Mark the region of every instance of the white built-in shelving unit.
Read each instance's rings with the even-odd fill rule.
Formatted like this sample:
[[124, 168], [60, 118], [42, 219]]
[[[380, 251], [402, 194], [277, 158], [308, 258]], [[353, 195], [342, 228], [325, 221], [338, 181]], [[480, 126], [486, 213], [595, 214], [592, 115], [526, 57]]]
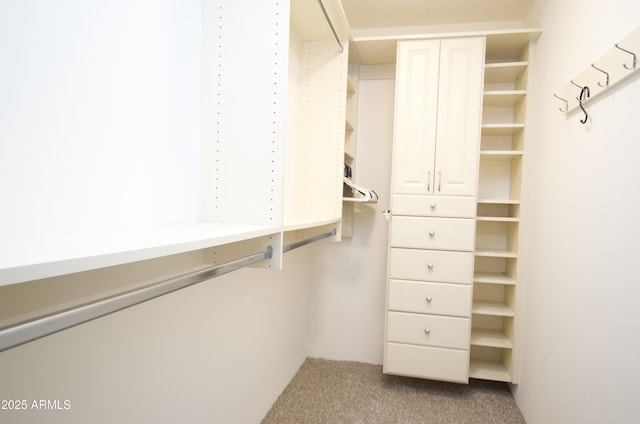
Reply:
[[[361, 34], [353, 39], [364, 65], [395, 64], [399, 41], [453, 39], [478, 36], [486, 39], [483, 90], [482, 121], [478, 130], [480, 134], [478, 184], [476, 195], [474, 260], [473, 271], [473, 293], [469, 313], [471, 317], [471, 331], [469, 343], [468, 377], [517, 383], [523, 308], [524, 267], [526, 261], [525, 242], [527, 223], [527, 207], [528, 163], [531, 149], [527, 115], [527, 105], [531, 96], [529, 89], [533, 63], [535, 40], [542, 34], [540, 30], [517, 29], [479, 32], [430, 34], [368, 35]], [[451, 364], [459, 359], [450, 355]], [[430, 286], [424, 290], [432, 291]]]
[[481, 133], [480, 162], [476, 221], [476, 238], [471, 343], [470, 377], [511, 382], [517, 382], [517, 362], [520, 355], [518, 337], [522, 315], [523, 273], [519, 272], [524, 266], [525, 259], [523, 251], [526, 223], [527, 153], [529, 149], [526, 122], [529, 79], [533, 58], [533, 44], [540, 31], [513, 31], [500, 34], [488, 35], [484, 79], [483, 114]]

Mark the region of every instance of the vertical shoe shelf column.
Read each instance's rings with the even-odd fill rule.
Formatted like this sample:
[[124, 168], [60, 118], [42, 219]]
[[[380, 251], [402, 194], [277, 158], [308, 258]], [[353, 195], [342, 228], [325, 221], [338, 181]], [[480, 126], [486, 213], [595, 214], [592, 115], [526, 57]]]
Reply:
[[527, 141], [526, 116], [527, 94], [534, 40], [539, 36], [539, 32], [516, 31], [487, 37], [478, 193], [470, 358], [470, 377], [517, 383], [517, 365], [519, 353], [518, 336], [523, 289], [523, 283], [520, 272], [523, 262], [522, 250], [526, 215], [526, 185]]
[[[356, 132], [358, 111], [359, 64], [355, 63], [350, 63], [348, 69], [346, 103], [345, 135], [344, 156], [344, 163], [351, 168], [353, 175], [355, 175], [357, 136]], [[354, 224], [354, 202], [344, 201], [342, 208], [342, 237], [352, 237]], [[350, 188], [345, 185], [343, 188], [343, 197], [351, 197]]]

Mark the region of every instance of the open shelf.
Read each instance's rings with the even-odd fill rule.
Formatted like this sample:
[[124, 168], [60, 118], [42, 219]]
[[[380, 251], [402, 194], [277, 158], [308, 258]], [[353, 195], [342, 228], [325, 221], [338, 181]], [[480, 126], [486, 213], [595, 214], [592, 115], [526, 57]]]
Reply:
[[491, 347], [502, 348], [512, 348], [513, 346], [512, 342], [504, 332], [500, 330], [481, 329], [477, 328], [472, 328], [471, 335], [471, 345]]
[[515, 317], [515, 312], [514, 306], [515, 304], [515, 286], [511, 285], [476, 283], [473, 289], [473, 314], [510, 317]]
[[472, 378], [496, 381], [509, 382], [511, 381], [511, 375], [504, 364], [504, 363], [498, 360], [493, 360], [471, 359], [469, 373], [469, 377]]
[[520, 203], [517, 201], [506, 201], [494, 200], [490, 201], [486, 200], [478, 200], [476, 218], [478, 220], [494, 221], [513, 222], [519, 222], [520, 212]]
[[505, 285], [515, 285], [517, 280], [517, 258], [514, 258], [476, 255], [475, 262], [474, 283]]
[[509, 382], [513, 382], [513, 351], [509, 348], [501, 348], [481, 346], [471, 346], [470, 353], [470, 360], [469, 377], [473, 378]]
[[514, 313], [513, 309], [504, 303], [499, 302], [481, 301], [474, 300], [472, 307], [472, 312], [475, 314], [502, 316], [513, 317]]
[[520, 78], [523, 73], [526, 69], [528, 65], [527, 61], [510, 61], [506, 62], [501, 62], [485, 63], [485, 71], [484, 80], [486, 84], [502, 83], [506, 81], [515, 81]]

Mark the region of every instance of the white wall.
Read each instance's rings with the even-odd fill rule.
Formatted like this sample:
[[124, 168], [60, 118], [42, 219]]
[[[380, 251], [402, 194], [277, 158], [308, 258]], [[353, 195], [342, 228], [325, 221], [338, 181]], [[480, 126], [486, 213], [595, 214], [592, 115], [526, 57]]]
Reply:
[[[383, 352], [384, 318], [386, 287], [386, 270], [388, 235], [388, 222], [381, 213], [390, 207], [390, 179], [395, 79], [360, 79], [357, 138], [357, 161], [355, 167], [355, 180], [359, 184], [372, 189], [379, 195], [379, 204], [355, 204], [354, 236], [316, 254], [312, 262], [314, 271], [310, 287], [309, 356], [381, 364]], [[361, 77], [367, 73], [367, 66], [361, 68]]]
[[636, 0], [614, 0], [605, 3], [594, 0], [538, 0], [528, 17], [528, 27], [543, 27], [544, 33], [539, 40], [533, 93], [536, 97], [533, 176], [531, 198], [523, 365], [520, 384], [514, 391], [516, 399], [529, 424], [580, 423], [638, 423], [637, 402], [640, 396], [638, 359], [640, 355], [640, 325], [638, 256], [640, 192], [638, 188], [640, 147], [637, 128], [640, 79], [638, 75], [593, 101], [587, 108], [592, 120], [587, 126], [580, 125], [581, 112], [565, 117], [557, 111], [562, 104], [553, 97], [570, 80], [639, 25], [640, 5]]
[[0, 236], [33, 234], [45, 231], [67, 231], [195, 221], [197, 216], [200, 128], [200, 56], [202, 18], [200, 0], [158, 2], [151, 0], [118, 0], [106, 2], [76, 0], [0, 2], [0, 192]]
[[30, 408], [34, 400], [69, 400], [71, 409], [42, 411], [31, 409], [24, 411], [0, 410], [0, 422], [23, 423], [205, 423], [238, 423], [255, 424], [261, 420], [307, 356], [308, 251], [303, 248], [286, 254], [283, 261], [286, 271], [243, 269], [24, 345], [0, 353], [0, 399], [26, 399]]

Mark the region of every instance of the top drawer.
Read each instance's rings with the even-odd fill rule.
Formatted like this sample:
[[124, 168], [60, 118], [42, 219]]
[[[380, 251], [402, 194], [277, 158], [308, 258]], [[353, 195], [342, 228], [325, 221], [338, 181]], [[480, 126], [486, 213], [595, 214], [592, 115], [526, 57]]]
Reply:
[[476, 200], [474, 197], [454, 196], [435, 196], [413, 195], [394, 195], [392, 199], [392, 215], [428, 216], [466, 218], [475, 218], [476, 214]]

